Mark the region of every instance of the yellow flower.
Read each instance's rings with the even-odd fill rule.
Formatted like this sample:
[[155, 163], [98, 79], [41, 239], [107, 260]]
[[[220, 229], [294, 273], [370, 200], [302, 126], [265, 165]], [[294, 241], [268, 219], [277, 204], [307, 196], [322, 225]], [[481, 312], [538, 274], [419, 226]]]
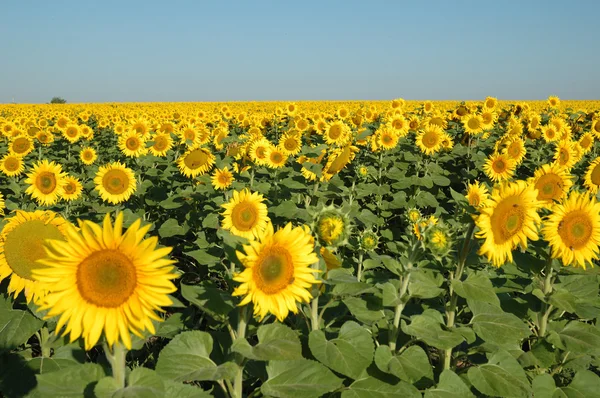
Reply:
[[71, 176], [67, 176], [64, 178], [65, 184], [63, 190], [62, 196], [61, 196], [63, 200], [69, 201], [76, 200], [81, 196], [83, 188], [81, 182], [76, 178]]
[[227, 188], [232, 185], [233, 179], [233, 175], [228, 169], [228, 167], [221, 169], [215, 169], [215, 170], [211, 179], [212, 184], [215, 189], [219, 189], [223, 190]]
[[537, 199], [542, 202], [544, 206], [550, 208], [554, 203], [554, 201], [560, 201], [564, 197], [565, 197], [572, 185], [571, 176], [564, 168], [556, 164], [549, 165], [545, 164], [535, 171], [534, 176], [530, 180], [530, 184], [534, 186], [538, 191]]
[[34, 150], [34, 145], [30, 138], [23, 136], [19, 136], [10, 141], [8, 146], [9, 154], [11, 154], [22, 157], [25, 156]]
[[308, 303], [312, 297], [310, 290], [313, 284], [320, 283], [313, 274], [319, 271], [311, 268], [311, 264], [318, 262], [318, 258], [314, 250], [314, 241], [307, 227], [299, 227], [293, 228], [291, 222], [275, 233], [272, 224], [268, 223], [267, 227], [259, 233], [256, 240], [243, 247], [243, 252], [237, 252], [238, 257], [245, 268], [242, 272], [235, 275], [233, 279], [241, 284], [234, 291], [233, 296], [245, 296], [239, 305], [254, 304], [254, 313], [261, 321], [269, 313], [273, 314], [279, 321], [283, 321], [290, 312], [298, 313], [297, 301]]
[[479, 134], [483, 131], [484, 125], [484, 121], [481, 115], [474, 114], [470, 114], [461, 119], [466, 133], [468, 134], [475, 135]]
[[96, 189], [103, 200], [113, 204], [117, 204], [128, 200], [136, 189], [136, 181], [134, 172], [119, 162], [114, 162], [100, 167], [94, 179]]
[[97, 155], [95, 149], [88, 147], [84, 147], [80, 152], [79, 157], [80, 155], [80, 160], [86, 165], [90, 165], [94, 163], [97, 159]]
[[560, 99], [556, 96], [549, 96], [548, 98], [548, 102], [549, 106], [554, 108], [559, 106], [560, 104]]
[[134, 157], [136, 158], [146, 153], [145, 141], [135, 131], [131, 131], [120, 135], [118, 143], [119, 148], [124, 155], [130, 157]]
[[291, 156], [295, 155], [300, 152], [302, 147], [301, 134], [293, 134], [287, 133], [282, 135], [279, 141], [278, 147], [285, 155], [289, 155]]
[[556, 148], [554, 159], [556, 164], [566, 169], [570, 169], [574, 165], [576, 161], [575, 153], [573, 148], [573, 144], [567, 140], [563, 140], [559, 142]]
[[584, 185], [588, 190], [591, 193], [595, 195], [597, 193], [600, 186], [600, 157], [598, 157], [592, 161], [587, 168], [586, 173], [584, 179]]
[[166, 156], [167, 152], [172, 148], [173, 142], [170, 133], [157, 133], [150, 139], [154, 141], [153, 145], [148, 148], [151, 153], [155, 156], [160, 157]]
[[347, 125], [340, 121], [335, 121], [328, 124], [323, 134], [325, 140], [327, 144], [331, 145], [336, 144], [334, 145], [342, 146], [346, 144], [349, 138], [350, 129]]
[[70, 342], [83, 336], [86, 351], [95, 347], [103, 331], [109, 346], [122, 341], [126, 348], [131, 349], [130, 332], [141, 337], [144, 330], [156, 333], [152, 320], [161, 321], [154, 311], [162, 311], [160, 307], [173, 304], [168, 295], [177, 290], [171, 280], [177, 278], [173, 265], [174, 261], [165, 257], [172, 251], [169, 247], [157, 248], [158, 241], [156, 237], [143, 239], [151, 225], [141, 226], [139, 218], [123, 233], [123, 213], [119, 213], [113, 226], [109, 213], [105, 218], [102, 226], [88, 221], [80, 221], [80, 231], [69, 225], [65, 241], [53, 240], [48, 241], [46, 258], [39, 261], [44, 267], [32, 270], [34, 278], [52, 291], [45, 296], [41, 310], [49, 310], [46, 319], [60, 315], [56, 328], [57, 333], [66, 325], [65, 334], [70, 334]]
[[228, 203], [221, 205], [225, 210], [222, 214], [223, 216], [222, 227], [227, 230], [230, 230], [232, 234], [250, 239], [257, 237], [266, 227], [269, 221], [267, 206], [263, 203], [264, 197], [258, 193], [251, 193], [247, 189], [240, 191], [234, 191], [232, 199]]
[[526, 150], [524, 141], [520, 138], [512, 138], [506, 146], [503, 151], [503, 153], [507, 154], [510, 159], [514, 161], [517, 165], [521, 163], [524, 159], [527, 152]]
[[439, 151], [442, 146], [442, 142], [445, 136], [445, 134], [442, 128], [436, 125], [430, 124], [421, 132], [417, 134], [416, 139], [416, 144], [422, 152], [428, 155], [432, 155]]
[[45, 258], [44, 245], [47, 239], [54, 239], [65, 240], [67, 222], [54, 212], [37, 210], [32, 212], [17, 210], [13, 216], [4, 220], [6, 223], [0, 233], [0, 281], [9, 277], [8, 293], [13, 294], [15, 298], [23, 291], [28, 302], [32, 301], [36, 302], [48, 292], [32, 277], [32, 271], [40, 267], [36, 260]]
[[477, 182], [468, 185], [466, 198], [471, 206], [477, 208], [483, 205], [487, 201], [489, 194], [487, 187], [481, 183]]
[[267, 150], [265, 162], [267, 167], [272, 168], [280, 168], [284, 167], [288, 157], [282, 150], [277, 147], [271, 146]]
[[489, 157], [483, 167], [484, 172], [491, 180], [496, 182], [510, 179], [513, 175], [515, 171], [516, 167], [516, 162], [510, 158], [506, 153], [498, 154], [496, 153]]
[[574, 191], [563, 203], [555, 205], [552, 209], [553, 213], [545, 220], [543, 229], [544, 237], [550, 244], [553, 258], [560, 258], [564, 265], [572, 265], [579, 266], [585, 269], [587, 263], [594, 265], [592, 260], [598, 260], [598, 246], [600, 242], [600, 203], [588, 194], [581, 194]]
[[17, 176], [22, 174], [24, 170], [24, 165], [23, 161], [20, 156], [15, 155], [11, 154], [6, 154], [0, 161], [0, 171], [6, 175], [10, 177]]
[[203, 175], [210, 171], [215, 161], [215, 156], [206, 148], [192, 148], [178, 158], [177, 163], [179, 168], [183, 175], [187, 177], [195, 178], [196, 176]]
[[41, 205], [52, 205], [56, 203], [62, 195], [65, 182], [64, 180], [65, 174], [62, 170], [62, 166], [54, 162], [48, 162], [48, 160], [44, 160], [35, 164], [32, 171], [26, 176], [28, 177], [25, 181], [29, 186], [25, 191], [30, 195]]
[[479, 255], [484, 255], [494, 266], [499, 267], [508, 261], [512, 261], [512, 250], [519, 246], [524, 250], [527, 246], [527, 239], [538, 240], [537, 228], [541, 221], [537, 212], [539, 205], [535, 188], [521, 180], [513, 182], [505, 182], [494, 188], [489, 199], [480, 210], [480, 214], [475, 221], [480, 230], [476, 236], [485, 239], [479, 251]]

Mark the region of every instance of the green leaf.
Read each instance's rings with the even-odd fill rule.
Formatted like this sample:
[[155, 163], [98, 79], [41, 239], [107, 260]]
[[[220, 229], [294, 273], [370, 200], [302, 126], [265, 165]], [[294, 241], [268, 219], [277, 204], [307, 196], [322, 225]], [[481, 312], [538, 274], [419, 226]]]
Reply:
[[280, 181], [279, 184], [286, 187], [290, 189], [306, 189], [306, 184], [300, 181], [288, 177]]
[[461, 378], [452, 371], [447, 369], [441, 373], [437, 386], [426, 391], [423, 398], [469, 398], [474, 397], [470, 390]]
[[181, 284], [181, 293], [184, 298], [201, 309], [214, 318], [223, 319], [235, 308], [232, 297], [229, 293], [214, 286], [214, 283], [210, 281], [204, 281], [199, 285], [189, 285]]
[[445, 187], [450, 185], [451, 181], [447, 177], [437, 174], [432, 174], [431, 177], [432, 180], [435, 185]]
[[544, 373], [536, 376], [532, 381], [532, 388], [534, 397], [553, 397], [553, 396], [557, 390], [554, 379], [550, 374]]
[[230, 380], [234, 378], [237, 370], [237, 365], [231, 362], [227, 362], [218, 366], [211, 360], [209, 356], [213, 348], [213, 340], [209, 333], [199, 331], [187, 331], [178, 335], [161, 350], [156, 367], [156, 371], [162, 376], [174, 381], [215, 380], [226, 379]]
[[580, 353], [600, 356], [600, 329], [588, 324], [578, 321], [572, 321], [567, 324], [565, 328], [558, 332], [558, 337], [568, 352]]
[[210, 213], [205, 216], [205, 217], [202, 222], [202, 227], [208, 229], [218, 229], [219, 227], [219, 217], [218, 213]]
[[577, 373], [570, 384], [566, 387], [559, 388], [568, 398], [596, 398], [600, 397], [600, 378], [594, 373], [588, 370], [582, 370]]
[[515, 359], [507, 351], [499, 351], [492, 356], [487, 364], [469, 368], [467, 374], [469, 380], [476, 389], [482, 393], [490, 396], [513, 397], [529, 397], [531, 390], [527, 377], [524, 371]]
[[382, 371], [393, 375], [403, 380], [413, 384], [423, 378], [427, 378], [433, 380], [433, 371], [427, 355], [421, 347], [414, 345], [409, 347], [398, 355], [394, 355], [387, 345], [380, 345], [375, 352], [375, 362], [378, 368]]
[[429, 316], [423, 315], [416, 315], [411, 318], [411, 324], [407, 326], [406, 321], [402, 320], [401, 327], [403, 332], [422, 340], [426, 343], [434, 347], [441, 349], [450, 349], [462, 343], [464, 339], [460, 334], [449, 331], [443, 330], [441, 326], [441, 323]]
[[138, 367], [131, 372], [127, 378], [126, 387], [120, 389], [113, 377], [107, 377], [100, 380], [94, 389], [94, 394], [99, 398], [161, 398], [165, 397], [165, 386], [163, 381], [155, 371], [142, 367]]
[[479, 313], [474, 316], [471, 321], [473, 325], [473, 329], [477, 335], [485, 341], [501, 345], [511, 343], [528, 337], [531, 333], [526, 324], [520, 319], [512, 314], [503, 312], [501, 313]]
[[298, 209], [297, 205], [291, 200], [283, 201], [283, 202], [277, 206], [269, 208], [269, 211], [277, 217], [283, 217], [287, 219], [293, 219]]
[[344, 398], [393, 398], [397, 397], [420, 398], [421, 396], [420, 392], [412, 385], [402, 381], [395, 384], [390, 384], [373, 377], [367, 377], [355, 381], [347, 388], [343, 391], [341, 397]]
[[105, 376], [104, 370], [97, 364], [88, 363], [70, 367], [53, 372], [41, 374], [36, 376], [37, 380], [37, 387], [35, 391], [41, 396], [52, 397], [82, 397], [89, 386], [96, 382]]
[[185, 254], [193, 258], [201, 265], [205, 265], [210, 266], [219, 262], [220, 258], [212, 255], [203, 250], [199, 249], [189, 252], [185, 252]]
[[294, 330], [287, 326], [280, 323], [274, 323], [263, 325], [258, 328], [257, 334], [259, 341], [258, 345], [252, 346], [245, 339], [237, 339], [233, 344], [232, 351], [239, 353], [249, 359], [266, 361], [275, 360], [290, 360], [302, 358], [302, 349], [298, 335]]
[[203, 390], [198, 387], [191, 385], [169, 381], [164, 381], [165, 387], [165, 398], [209, 398], [214, 396], [208, 392]]
[[169, 210], [180, 208], [185, 202], [183, 198], [179, 196], [172, 196], [160, 202], [159, 205], [163, 208]]
[[337, 372], [352, 378], [357, 379], [366, 368], [372, 363], [374, 350], [373, 340], [369, 331], [355, 322], [351, 321], [346, 321], [341, 328], [338, 337], [328, 341], [323, 331], [319, 330], [312, 331], [309, 335], [309, 347], [314, 357], [322, 363]]
[[261, 391], [264, 395], [283, 398], [310, 398], [319, 397], [326, 393], [333, 391], [341, 387], [343, 380], [334, 375], [328, 368], [318, 362], [305, 359], [287, 361], [270, 361], [267, 366], [268, 379], [261, 387]]
[[181, 235], [185, 235], [188, 229], [183, 226], [179, 225], [179, 221], [173, 219], [169, 219], [164, 222], [161, 226], [158, 231], [159, 235], [164, 238], [169, 237]]
[[439, 287], [443, 282], [443, 278], [440, 274], [436, 274], [422, 269], [419, 269], [412, 272], [408, 287], [408, 290], [411, 297], [427, 299], [434, 298], [438, 296], [445, 291]]
[[16, 348], [27, 341], [33, 334], [41, 328], [44, 322], [27, 311], [15, 310], [4, 308], [0, 308], [0, 352], [4, 350], [10, 350]]
[[465, 281], [453, 280], [452, 282], [452, 286], [457, 295], [466, 299], [479, 301], [489, 303], [494, 305], [500, 308], [500, 302], [496, 294], [495, 294], [493, 286], [489, 278], [482, 273], [476, 273], [474, 272], [469, 275]]
[[382, 309], [368, 308], [371, 307], [377, 307], [378, 303], [372, 301], [367, 301], [366, 302], [367, 298], [349, 297], [342, 300], [345, 305], [347, 306], [351, 313], [355, 316], [357, 320], [364, 323], [371, 324], [380, 320], [384, 318], [385, 315]]

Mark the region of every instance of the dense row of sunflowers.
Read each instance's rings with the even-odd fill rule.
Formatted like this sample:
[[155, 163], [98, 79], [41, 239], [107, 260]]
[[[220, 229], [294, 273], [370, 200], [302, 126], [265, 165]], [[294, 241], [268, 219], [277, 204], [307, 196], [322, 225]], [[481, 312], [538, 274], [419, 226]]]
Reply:
[[[554, 279], [563, 271], [552, 269], [556, 258], [570, 272], [586, 272], [598, 258], [600, 239], [600, 207], [596, 195], [600, 186], [600, 162], [596, 142], [600, 137], [600, 115], [592, 102], [562, 102], [555, 96], [545, 102], [501, 103], [490, 96], [481, 102], [427, 102], [317, 103], [147, 104], [48, 106], [0, 106], [0, 210], [4, 215], [0, 237], [0, 282], [17, 309], [26, 307], [47, 324], [34, 337], [44, 358], [49, 325], [54, 325], [53, 341], [66, 334], [71, 344], [81, 338], [88, 352], [102, 341], [116, 381], [114, 391], [126, 388], [124, 354], [156, 331], [184, 298], [218, 321], [179, 329], [228, 330], [233, 348], [245, 337], [250, 320], [244, 308], [251, 304], [255, 324], [283, 323], [299, 331], [298, 318], [306, 317], [313, 357], [331, 369], [354, 380], [353, 384], [339, 382], [305, 394], [310, 397], [333, 391], [359, 391], [355, 384], [368, 379], [370, 388], [409, 395], [418, 392], [412, 381], [376, 362], [378, 369], [398, 377], [402, 383], [374, 381], [320, 358], [311, 344], [315, 331], [341, 332], [358, 319], [372, 334], [388, 328], [387, 346], [390, 358], [395, 357], [397, 341], [412, 335], [409, 326], [400, 325], [408, 299], [446, 298], [440, 318], [446, 333], [455, 328], [458, 300], [474, 298], [454, 287], [465, 274], [469, 256], [477, 258], [475, 267], [508, 269], [518, 255], [529, 252], [533, 259], [547, 258], [540, 268], [542, 307], [531, 327], [540, 340], [545, 337], [555, 307], [571, 313], [550, 300]], [[249, 353], [248, 348], [229, 349], [237, 355], [231, 376], [189, 376], [175, 381], [214, 380], [226, 395], [239, 396], [262, 386], [265, 395], [294, 396], [300, 392], [273, 387], [273, 377], [243, 380], [247, 360], [298, 359]], [[231, 309], [215, 314], [184, 292], [181, 280], [192, 281], [194, 275], [206, 278], [241, 308], [233, 328], [227, 317]], [[369, 308], [351, 300], [343, 301], [353, 318], [339, 329], [337, 314], [328, 324], [323, 317], [338, 306], [332, 297], [362, 297], [380, 290], [386, 303], [386, 283], [391, 286], [394, 312], [384, 328]], [[435, 282], [436, 295], [415, 295], [416, 268], [428, 268], [423, 263], [437, 263], [444, 278]], [[452, 357], [455, 345], [437, 345], [422, 338], [438, 354], [425, 356], [427, 366], [437, 361], [442, 372], [457, 370], [458, 357]], [[459, 379], [451, 382], [478, 393], [503, 396], [502, 387], [480, 387], [469, 372], [470, 385]], [[205, 234], [204, 229], [217, 229], [219, 239]], [[514, 395], [532, 391], [528, 382]], [[170, 373], [158, 359], [157, 372]], [[187, 265], [173, 258], [196, 259]], [[259, 346], [267, 337], [258, 329]], [[214, 215], [219, 219], [214, 227], [207, 226]], [[178, 239], [192, 242], [178, 249]], [[447, 276], [447, 293], [439, 288]], [[175, 210], [187, 206], [189, 214]], [[554, 374], [565, 366], [565, 357]]]

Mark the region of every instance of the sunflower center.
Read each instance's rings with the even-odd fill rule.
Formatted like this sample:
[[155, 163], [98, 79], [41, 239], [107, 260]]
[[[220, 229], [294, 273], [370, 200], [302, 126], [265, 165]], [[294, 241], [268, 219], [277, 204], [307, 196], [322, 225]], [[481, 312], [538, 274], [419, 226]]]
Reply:
[[93, 156], [94, 155], [90, 152], [92, 151], [85, 151], [83, 154], [83, 158], [86, 160], [91, 160]]
[[255, 152], [258, 159], [264, 159], [266, 156], [266, 148], [261, 146], [259, 146], [256, 150]]
[[577, 210], [566, 214], [558, 228], [558, 233], [565, 245], [572, 250], [576, 250], [586, 246], [591, 237], [593, 230], [592, 220], [591, 220], [589, 215], [582, 211]]
[[64, 189], [66, 193], [70, 194], [75, 192], [75, 185], [71, 183], [68, 183], [64, 188]]
[[122, 194], [122, 193], [126, 192], [129, 186], [129, 180], [126, 174], [121, 170], [114, 169], [106, 172], [103, 178], [102, 184], [105, 190], [114, 195]]
[[128, 300], [134, 291], [137, 283], [137, 279], [136, 268], [130, 259], [122, 253], [116, 250], [101, 250], [91, 254], [80, 263], [77, 270], [77, 287], [82, 297], [88, 302], [100, 307], [110, 308], [114, 308], [118, 307]]
[[284, 146], [288, 151], [292, 151], [296, 149], [296, 142], [294, 138], [289, 138], [284, 142]]
[[600, 121], [598, 121], [594, 123], [593, 130], [598, 133], [600, 133]]
[[184, 158], [184, 162], [187, 167], [191, 169], [196, 169], [201, 167], [207, 164], [209, 159], [207, 154], [203, 150], [197, 149], [191, 152]]
[[570, 158], [570, 155], [567, 149], [563, 148], [562, 147], [559, 153], [560, 161], [561, 166], [562, 165], [567, 164]]
[[41, 191], [44, 194], [48, 194], [52, 193], [56, 189], [57, 185], [56, 177], [54, 173], [46, 171], [39, 173], [36, 179], [36, 185], [37, 189]]
[[17, 171], [19, 168], [20, 164], [18, 160], [14, 158], [9, 158], [5, 160], [4, 165], [5, 169], [12, 172], [15, 171]]
[[333, 139], [334, 140], [340, 137], [342, 131], [341, 127], [337, 125], [333, 125], [329, 130], [329, 138]]
[[224, 173], [220, 173], [218, 177], [218, 181], [223, 184], [227, 184], [229, 181], [229, 177], [228, 175]]
[[30, 141], [24, 138], [17, 138], [13, 143], [13, 151], [17, 153], [23, 153], [25, 152], [29, 149], [30, 145]]
[[126, 147], [131, 150], [137, 150], [139, 147], [139, 140], [135, 137], [131, 137], [126, 140]]
[[244, 202], [240, 202], [233, 208], [231, 217], [233, 224], [238, 230], [243, 231], [250, 231], [256, 224], [258, 220], [258, 209], [252, 203]]
[[593, 184], [596, 185], [600, 185], [600, 164], [599, 164], [595, 166], [591, 173], [590, 178]]
[[545, 174], [539, 178], [535, 186], [538, 191], [538, 200], [546, 201], [550, 201], [556, 199], [560, 199], [563, 191], [562, 190], [563, 181], [558, 175], [554, 174]]
[[160, 151], [164, 150], [167, 146], [167, 140], [163, 137], [155, 137], [154, 149]]
[[391, 136], [388, 134], [383, 134], [382, 137], [382, 143], [385, 145], [389, 145], [391, 144], [393, 140]]
[[470, 118], [468, 122], [468, 125], [470, 129], [477, 129], [480, 127], [480, 123], [478, 119], [474, 118]]
[[44, 246], [46, 239], [50, 239], [65, 240], [58, 227], [52, 224], [47, 224], [41, 220], [29, 220], [19, 225], [7, 234], [4, 243], [4, 254], [8, 265], [17, 275], [24, 279], [33, 280], [31, 270], [43, 267], [35, 261], [46, 257]]
[[278, 164], [282, 162], [283, 158], [282, 154], [278, 152], [273, 152], [271, 155], [271, 161], [276, 164]]
[[422, 141], [423, 143], [426, 147], [431, 148], [436, 146], [438, 142], [438, 136], [436, 132], [431, 131], [427, 131], [426, 133], [425, 131]]
[[525, 222], [525, 207], [520, 202], [519, 195], [507, 198], [498, 204], [491, 217], [491, 223], [492, 231], [496, 244], [501, 244], [511, 240], [510, 239], [522, 230]]
[[275, 294], [282, 290], [294, 281], [294, 268], [292, 258], [288, 250], [282, 247], [274, 246], [267, 250], [263, 250], [256, 262], [255, 268], [257, 272], [253, 273], [254, 279], [258, 289], [267, 294]]
[[505, 170], [506, 172], [507, 166], [503, 159], [497, 159], [492, 165], [495, 172], [498, 173], [503, 173]]
[[68, 128], [66, 131], [66, 135], [72, 138], [77, 136], [78, 134], [78, 130], [75, 128]]

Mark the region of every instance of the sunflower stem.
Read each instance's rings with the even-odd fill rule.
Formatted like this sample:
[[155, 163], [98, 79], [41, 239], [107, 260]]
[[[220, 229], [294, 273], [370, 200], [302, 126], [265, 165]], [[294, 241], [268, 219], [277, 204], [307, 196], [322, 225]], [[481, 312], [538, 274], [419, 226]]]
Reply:
[[[446, 311], [446, 327], [451, 328], [454, 326], [456, 313], [456, 308], [458, 296], [454, 291], [452, 285], [453, 279], [460, 280], [464, 271], [464, 267], [469, 250], [470, 244], [475, 226], [475, 223], [470, 223], [459, 257], [457, 267], [454, 274], [450, 274], [449, 292], [450, 298], [450, 302]], [[452, 348], [444, 350], [443, 355], [443, 370], [450, 369], [452, 356]]]
[[553, 259], [550, 253], [545, 267], [545, 275], [543, 288], [543, 292], [546, 299], [542, 304], [542, 308], [540, 313], [538, 315], [539, 322], [539, 326], [538, 335], [540, 338], [545, 336], [547, 328], [548, 319], [550, 314], [554, 307], [546, 302], [548, 297], [552, 291], [552, 278], [553, 272], [552, 265]]
[[361, 282], [363, 270], [363, 260], [364, 254], [362, 250], [359, 253], [358, 263], [357, 276], [357, 281], [360, 282]]
[[[243, 386], [243, 381], [244, 359], [239, 353], [237, 356], [238, 370], [234, 382], [233, 389], [235, 398], [242, 398]], [[244, 339], [245, 337], [248, 319], [248, 307], [249, 306], [245, 305], [239, 308], [239, 313], [237, 329], [237, 339]]]
[[311, 329], [314, 330], [318, 330], [320, 329], [319, 308], [319, 303], [318, 305], [319, 298], [318, 289], [317, 292], [311, 302]]
[[119, 390], [125, 387], [126, 359], [127, 350], [120, 342], [116, 342], [113, 346], [111, 351], [107, 343], [104, 343], [104, 351], [108, 361], [111, 365], [113, 377], [117, 383]]
[[410, 279], [412, 266], [412, 262], [409, 262], [407, 266], [407, 271], [405, 275], [401, 277], [401, 284], [398, 296], [401, 302], [396, 306], [393, 324], [390, 332], [389, 347], [392, 352], [395, 352], [396, 348], [397, 338], [398, 338], [400, 321], [403, 310], [406, 305], [406, 301], [405, 297], [407, 292], [408, 286]]

